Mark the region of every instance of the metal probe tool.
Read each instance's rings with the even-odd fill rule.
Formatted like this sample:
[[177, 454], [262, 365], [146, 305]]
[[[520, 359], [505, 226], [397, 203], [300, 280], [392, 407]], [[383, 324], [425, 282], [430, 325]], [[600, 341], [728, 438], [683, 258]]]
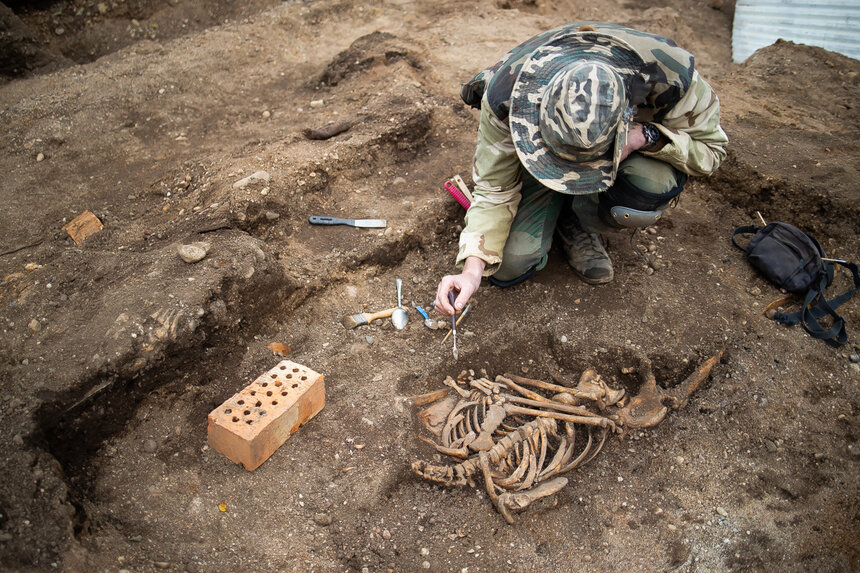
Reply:
[[[456, 308], [454, 313], [451, 317], [452, 328], [453, 338], [453, 355], [455, 359], [458, 359], [457, 340], [457, 334], [456, 330], [457, 326], [456, 321]], [[448, 298], [450, 303], [452, 307], [454, 307], [455, 297], [453, 290], [448, 292]]]
[[[459, 316], [456, 320], [456, 325], [458, 325], [464, 318], [470, 310], [471, 306], [471, 303], [468, 303]], [[443, 345], [450, 335], [451, 335], [452, 331], [448, 331], [443, 338], [442, 341]]]

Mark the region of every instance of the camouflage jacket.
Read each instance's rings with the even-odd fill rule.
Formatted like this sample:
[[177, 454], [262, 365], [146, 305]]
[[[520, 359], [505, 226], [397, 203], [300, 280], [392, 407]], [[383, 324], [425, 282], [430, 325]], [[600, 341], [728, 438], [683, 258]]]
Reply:
[[600, 32], [619, 37], [633, 47], [646, 63], [641, 73], [651, 88], [650, 93], [636, 107], [635, 122], [652, 122], [669, 141], [660, 151], [642, 153], [666, 162], [683, 172], [692, 175], [711, 175], [725, 158], [726, 135], [720, 126], [720, 105], [716, 94], [695, 69], [693, 56], [667, 38], [611, 24], [588, 22], [576, 22], [540, 34], [513, 49], [492, 67], [479, 73], [463, 88], [482, 95], [477, 145], [473, 164], [474, 200], [466, 216], [466, 226], [461, 234], [456, 266], [461, 269], [467, 257], [475, 256], [486, 262], [484, 276], [492, 275], [501, 265], [503, 251], [520, 199], [522, 166], [515, 151], [508, 122], [510, 94], [521, 66], [537, 48], [560, 34], [587, 25]]

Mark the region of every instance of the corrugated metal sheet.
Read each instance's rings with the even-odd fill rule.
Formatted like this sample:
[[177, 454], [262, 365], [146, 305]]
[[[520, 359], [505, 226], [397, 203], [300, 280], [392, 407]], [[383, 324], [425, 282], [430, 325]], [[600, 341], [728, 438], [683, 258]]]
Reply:
[[734, 13], [732, 54], [734, 62], [742, 62], [759, 48], [773, 44], [778, 39], [788, 40], [796, 43], [817, 46], [860, 60], [860, 0], [737, 0]]

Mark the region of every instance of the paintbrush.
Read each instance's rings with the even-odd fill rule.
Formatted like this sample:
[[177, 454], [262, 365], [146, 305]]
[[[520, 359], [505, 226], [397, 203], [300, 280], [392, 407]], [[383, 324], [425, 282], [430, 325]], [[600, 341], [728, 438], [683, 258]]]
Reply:
[[[468, 303], [457, 319], [455, 324], [458, 325], [463, 319], [469, 311], [471, 307], [471, 303]], [[447, 332], [443, 338], [442, 343], [446, 341], [453, 331], [453, 330]]]
[[350, 329], [363, 325], [369, 324], [374, 320], [391, 316], [398, 307], [395, 307], [374, 313], [359, 313], [344, 317], [341, 321], [345, 328]]
[[[451, 317], [452, 328], [453, 336], [453, 355], [455, 359], [458, 359], [457, 340], [457, 334], [456, 329], [457, 325], [456, 320], [456, 308], [454, 313]], [[453, 308], [455, 301], [455, 296], [453, 290], [448, 292], [448, 298], [450, 303]]]

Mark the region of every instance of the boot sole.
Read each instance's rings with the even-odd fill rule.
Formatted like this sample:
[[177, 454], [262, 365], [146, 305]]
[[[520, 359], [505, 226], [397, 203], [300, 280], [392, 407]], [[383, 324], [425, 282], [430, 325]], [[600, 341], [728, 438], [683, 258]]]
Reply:
[[588, 284], [593, 285], [597, 285], [606, 284], [610, 282], [614, 279], [614, 271], [610, 276], [603, 278], [594, 278], [588, 277], [579, 272], [578, 270], [571, 266], [571, 268], [580, 280]]
[[[584, 275], [573, 266], [568, 259], [568, 264], [580, 280], [591, 285], [597, 285], [609, 283], [614, 279], [614, 269], [607, 278], [591, 278]], [[566, 254], [572, 247], [571, 243], [559, 232], [556, 233], [560, 242], [561, 242], [562, 249]]]

